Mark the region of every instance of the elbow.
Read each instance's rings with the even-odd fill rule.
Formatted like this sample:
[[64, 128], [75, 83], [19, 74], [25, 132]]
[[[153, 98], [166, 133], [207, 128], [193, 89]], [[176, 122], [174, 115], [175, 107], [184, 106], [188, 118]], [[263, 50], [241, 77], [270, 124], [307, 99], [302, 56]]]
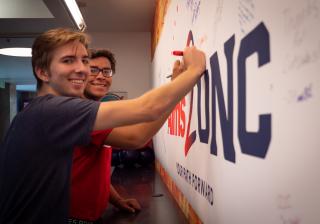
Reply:
[[138, 149], [142, 148], [149, 142], [150, 138], [142, 133], [138, 134], [134, 134], [127, 138], [126, 147], [128, 149]]
[[139, 138], [135, 139], [131, 141], [130, 142], [129, 144], [128, 142], [127, 149], [140, 149], [142, 148], [148, 143], [149, 139], [148, 139]]
[[161, 108], [157, 108], [153, 109], [151, 115], [150, 113], [149, 118], [150, 120], [148, 121], [156, 121], [164, 112], [165, 114], [165, 110]]

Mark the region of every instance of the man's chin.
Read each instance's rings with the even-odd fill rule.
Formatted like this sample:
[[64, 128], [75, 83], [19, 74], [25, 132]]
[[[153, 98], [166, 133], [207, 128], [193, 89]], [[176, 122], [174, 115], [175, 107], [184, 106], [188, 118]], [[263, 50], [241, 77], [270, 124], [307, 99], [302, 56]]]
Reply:
[[82, 98], [83, 96], [83, 91], [71, 91], [67, 93], [66, 92], [65, 96], [73, 97], [77, 97]]
[[92, 91], [92, 95], [96, 96], [97, 97], [102, 97], [106, 95], [107, 93], [106, 89], [104, 88], [100, 88], [98, 89], [94, 89], [96, 90]]
[[95, 94], [94, 96], [96, 100], [100, 100], [107, 94]]

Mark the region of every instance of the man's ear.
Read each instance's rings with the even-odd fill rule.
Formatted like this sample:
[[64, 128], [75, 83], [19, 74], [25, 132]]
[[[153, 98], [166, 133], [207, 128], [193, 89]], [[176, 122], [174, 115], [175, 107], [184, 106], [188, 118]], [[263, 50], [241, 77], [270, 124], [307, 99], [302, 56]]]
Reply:
[[37, 77], [41, 80], [45, 82], [48, 82], [49, 80], [49, 76], [46, 70], [42, 69], [43, 68], [36, 67], [35, 70]]

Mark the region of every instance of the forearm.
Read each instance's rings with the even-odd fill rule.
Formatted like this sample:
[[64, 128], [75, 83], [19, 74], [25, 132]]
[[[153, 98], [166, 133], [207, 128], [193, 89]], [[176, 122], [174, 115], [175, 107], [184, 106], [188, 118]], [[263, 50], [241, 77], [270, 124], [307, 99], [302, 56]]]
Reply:
[[137, 149], [141, 148], [146, 145], [146, 144], [157, 132], [165, 122], [170, 113], [169, 110], [157, 120], [153, 122], [147, 122], [135, 125], [125, 126], [113, 129], [106, 139], [104, 144], [110, 145], [121, 148], [130, 149]]
[[151, 91], [147, 93], [141, 97], [142, 103], [148, 110], [153, 111], [156, 116], [155, 118], [157, 119], [171, 108], [174, 108], [177, 103], [195, 86], [200, 77], [202, 72], [197, 69], [189, 68], [177, 77], [176, 79], [169, 83], [158, 88], [158, 89]]
[[122, 198], [113, 187], [111, 184], [110, 189], [110, 195], [109, 202], [111, 203], [117, 208], [123, 211], [131, 212], [132, 213], [137, 212], [141, 210], [141, 207], [138, 201], [134, 198]]
[[127, 131], [129, 131], [135, 135], [132, 139], [131, 145], [127, 145], [127, 149], [133, 148], [131, 149], [141, 148], [146, 145], [151, 138], [156, 134], [166, 121], [172, 111], [175, 107], [175, 105], [171, 107], [157, 120], [152, 122], [148, 122], [130, 126], [128, 127]]
[[119, 203], [120, 200], [124, 200], [123, 199], [118, 193], [112, 185], [110, 185], [110, 193], [109, 202], [115, 206], [117, 207]]

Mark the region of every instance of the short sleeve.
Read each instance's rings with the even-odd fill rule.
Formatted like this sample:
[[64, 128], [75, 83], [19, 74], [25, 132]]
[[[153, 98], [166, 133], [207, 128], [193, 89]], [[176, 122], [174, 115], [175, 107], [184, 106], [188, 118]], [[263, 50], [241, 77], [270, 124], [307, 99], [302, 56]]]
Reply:
[[78, 98], [68, 97], [61, 97], [53, 96], [51, 97], [45, 98], [46, 102], [42, 104], [41, 118], [43, 123], [43, 132], [46, 138], [51, 144], [55, 144], [59, 147], [63, 148], [76, 145], [87, 145], [90, 141], [90, 134], [93, 128], [97, 113], [100, 103], [95, 101], [90, 100], [86, 100]]
[[91, 140], [90, 144], [94, 145], [95, 147], [100, 148], [104, 145], [105, 140], [112, 130], [113, 129], [108, 129], [106, 130], [101, 130], [93, 131], [91, 134]]

